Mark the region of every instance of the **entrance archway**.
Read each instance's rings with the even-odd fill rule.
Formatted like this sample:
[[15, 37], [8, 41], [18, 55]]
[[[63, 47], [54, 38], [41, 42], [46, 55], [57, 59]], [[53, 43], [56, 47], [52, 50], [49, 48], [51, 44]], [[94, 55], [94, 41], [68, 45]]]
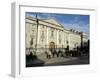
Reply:
[[55, 47], [55, 43], [54, 42], [50, 42], [49, 44], [49, 48], [52, 49], [56, 48]]

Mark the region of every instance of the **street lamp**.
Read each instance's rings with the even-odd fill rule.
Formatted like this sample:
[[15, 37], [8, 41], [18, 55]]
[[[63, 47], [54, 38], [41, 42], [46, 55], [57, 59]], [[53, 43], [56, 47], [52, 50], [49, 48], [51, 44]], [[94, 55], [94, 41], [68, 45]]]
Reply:
[[35, 54], [37, 50], [37, 44], [38, 40], [37, 42], [38, 38], [38, 27], [39, 21], [37, 17], [37, 13], [36, 15], [36, 23], [37, 27], [36, 31], [37, 29], [36, 33], [37, 32], [36, 36], [36, 40], [35, 51], [36, 49]]
[[81, 48], [83, 48], [83, 32], [80, 32], [81, 38]]

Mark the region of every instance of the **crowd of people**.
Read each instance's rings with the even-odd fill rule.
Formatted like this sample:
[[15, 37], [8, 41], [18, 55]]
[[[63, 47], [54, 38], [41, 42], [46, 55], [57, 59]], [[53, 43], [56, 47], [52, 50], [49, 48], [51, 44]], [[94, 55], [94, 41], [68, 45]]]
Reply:
[[46, 57], [46, 58], [50, 59], [55, 57], [53, 56], [59, 57], [61, 53], [60, 49], [59, 51], [54, 49], [50, 49], [52, 50], [47, 50], [45, 51]]
[[[49, 49], [45, 51], [46, 57], [48, 59], [50, 59], [56, 57], [61, 57], [67, 54], [65, 53], [67, 53], [68, 55], [68, 50], [62, 49]], [[66, 52], [66, 51], [67, 51], [67, 52]]]
[[63, 48], [59, 49], [55, 49], [57, 48], [51, 49], [47, 49], [45, 52], [47, 60], [48, 59], [50, 59], [56, 57], [71, 57], [69, 56], [74, 57], [80, 57], [85, 55], [89, 56], [89, 47], [87, 46], [83, 46], [85, 47], [77, 47], [72, 50], [69, 50], [69, 47], [65, 48], [61, 49]]

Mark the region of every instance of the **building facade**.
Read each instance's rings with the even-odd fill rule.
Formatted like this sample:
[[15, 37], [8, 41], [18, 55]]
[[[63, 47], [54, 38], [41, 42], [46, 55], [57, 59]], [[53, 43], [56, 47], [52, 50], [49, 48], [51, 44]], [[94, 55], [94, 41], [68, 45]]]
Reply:
[[53, 19], [49, 19], [45, 20], [41, 19], [36, 19], [29, 16], [26, 16], [25, 25], [26, 26], [25, 29], [26, 30], [25, 33], [25, 37], [26, 49], [30, 48], [30, 47], [34, 49], [41, 49], [40, 52], [44, 50], [43, 49], [50, 48], [66, 48], [68, 45], [70, 50], [71, 50], [78, 46], [81, 46], [83, 40], [83, 43], [85, 40], [85, 43], [88, 39], [85, 37], [82, 38], [81, 33], [77, 31], [71, 29], [71, 30], [63, 28], [65, 27], [63, 26], [55, 20]]

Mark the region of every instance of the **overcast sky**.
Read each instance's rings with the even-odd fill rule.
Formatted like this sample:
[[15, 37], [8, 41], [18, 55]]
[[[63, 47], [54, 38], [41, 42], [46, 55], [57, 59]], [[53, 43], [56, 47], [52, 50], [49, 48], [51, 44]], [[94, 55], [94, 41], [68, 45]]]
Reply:
[[60, 14], [56, 13], [58, 14], [52, 13], [38, 13], [30, 12], [26, 12], [26, 15], [30, 15], [31, 16], [36, 17], [36, 13], [38, 17], [38, 18], [45, 19], [50, 19], [50, 18], [54, 19], [66, 28], [71, 29], [75, 29], [77, 31], [81, 31], [87, 34], [89, 38], [89, 15], [85, 15], [73, 14]]

